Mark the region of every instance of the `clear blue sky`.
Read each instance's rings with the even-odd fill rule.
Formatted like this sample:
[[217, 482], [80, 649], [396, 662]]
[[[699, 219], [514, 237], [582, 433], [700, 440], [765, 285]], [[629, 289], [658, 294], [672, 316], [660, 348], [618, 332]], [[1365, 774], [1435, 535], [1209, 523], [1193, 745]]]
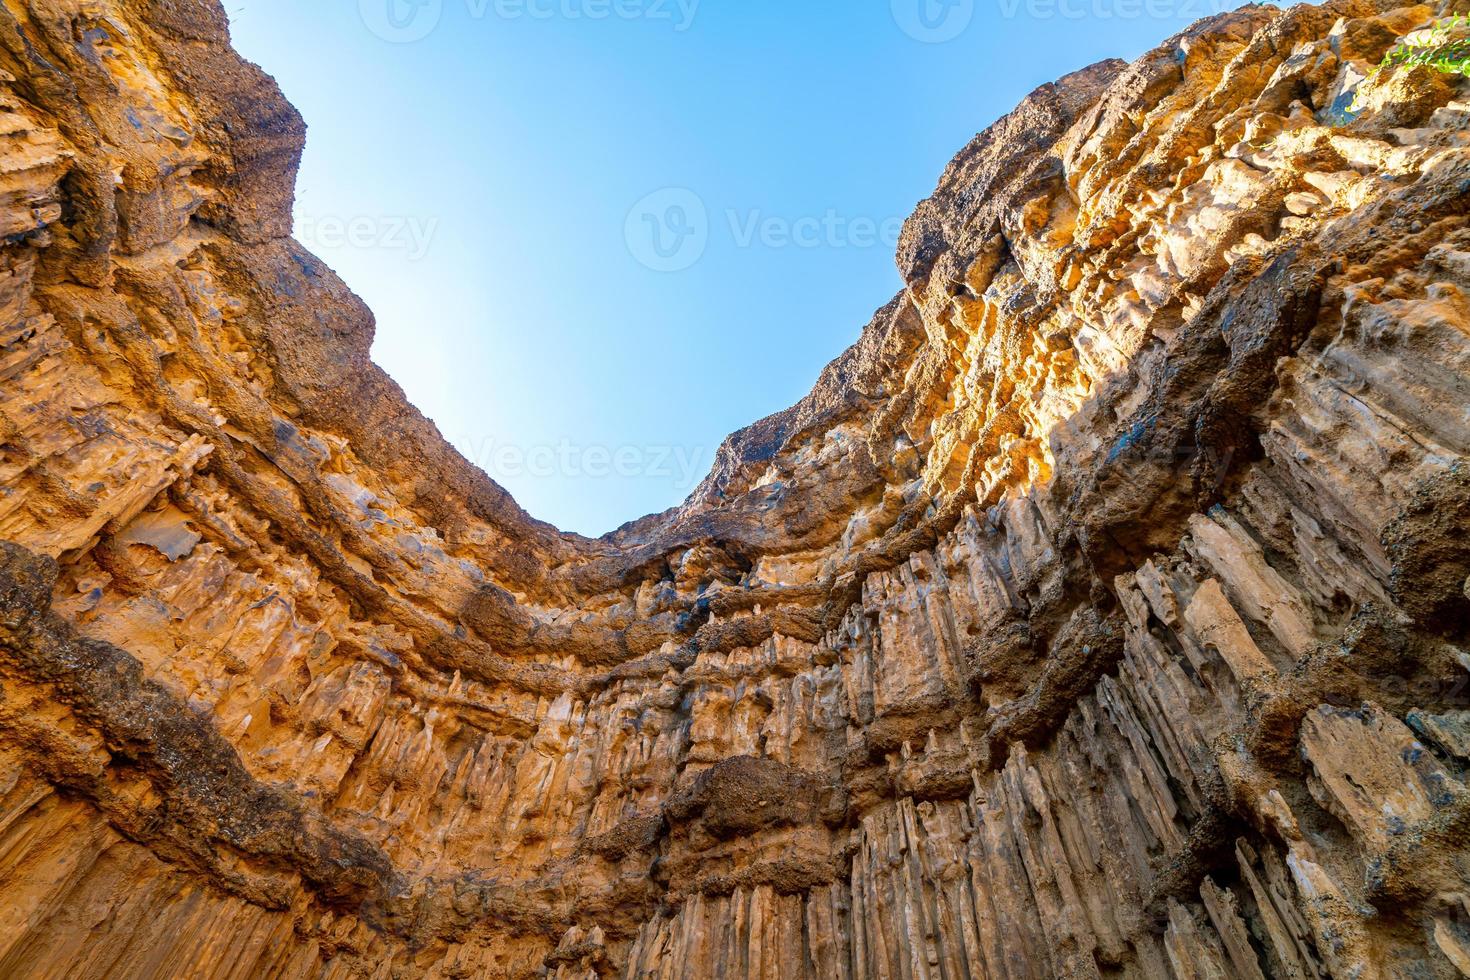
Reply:
[[796, 401], [900, 284], [893, 263], [894, 230], [965, 142], [1036, 86], [1106, 56], [1134, 57], [1221, 4], [1219, 0], [283, 0], [226, 0], [237, 48], [274, 75], [310, 126], [296, 204], [299, 236], [368, 301], [379, 320], [374, 355], [449, 439], [510, 490], [534, 516], [593, 536], [681, 501], [704, 474], [725, 434]]

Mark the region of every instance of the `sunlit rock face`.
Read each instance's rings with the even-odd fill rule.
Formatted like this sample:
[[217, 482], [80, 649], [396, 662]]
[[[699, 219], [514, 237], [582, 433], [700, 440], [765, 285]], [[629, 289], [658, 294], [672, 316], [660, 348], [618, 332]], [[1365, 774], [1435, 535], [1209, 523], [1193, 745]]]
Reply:
[[287, 236], [302, 123], [268, 78], [233, 54], [214, 0], [12, 0], [0, 6], [0, 379], [0, 977], [879, 977], [912, 980], [1067, 977], [1456, 977], [1470, 969], [1470, 334], [1470, 84], [1423, 67], [1364, 76], [1398, 38], [1432, 23], [1436, 10], [1355, 0], [1219, 15], [1130, 64], [1103, 62], [1040, 89], [964, 149], [907, 225], [897, 260], [906, 285], [798, 406], [730, 437], [708, 479], [684, 506], [592, 542], [539, 524], [451, 449], [368, 359], [372, 317], [333, 274]]

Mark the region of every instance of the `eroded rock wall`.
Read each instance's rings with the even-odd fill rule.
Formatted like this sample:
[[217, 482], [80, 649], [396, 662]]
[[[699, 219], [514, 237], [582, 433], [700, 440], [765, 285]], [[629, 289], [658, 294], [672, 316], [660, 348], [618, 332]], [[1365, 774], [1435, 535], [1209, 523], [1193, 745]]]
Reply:
[[906, 227], [898, 259], [906, 287], [796, 407], [733, 436], [689, 502], [592, 542], [535, 522], [452, 450], [368, 358], [372, 318], [331, 272], [287, 236], [302, 124], [268, 79], [229, 51], [224, 16], [213, 0], [7, 0], [0, 9], [0, 769], [0, 977], [881, 977], [926, 980], [1079, 976], [1447, 978], [1470, 973], [1470, 268], [1470, 83], [1423, 67], [1368, 75], [1388, 48], [1444, 11], [1355, 0], [1292, 9], [1250, 8], [1205, 21], [1133, 63], [1103, 62], [1044, 87], [964, 148]]

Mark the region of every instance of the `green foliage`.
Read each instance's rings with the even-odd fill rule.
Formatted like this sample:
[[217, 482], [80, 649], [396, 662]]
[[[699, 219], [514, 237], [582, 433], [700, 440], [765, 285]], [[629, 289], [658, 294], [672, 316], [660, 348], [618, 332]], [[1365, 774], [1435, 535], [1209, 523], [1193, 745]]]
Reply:
[[[1470, 36], [1456, 36], [1457, 32], [1470, 30], [1470, 15], [1457, 15], [1439, 22], [1433, 27], [1395, 45], [1370, 75], [1369, 80], [1386, 70], [1401, 66], [1413, 67], [1422, 66], [1444, 73], [1470, 77]], [[1349, 111], [1357, 112], [1361, 109], [1355, 98], [1353, 107]]]
[[1470, 79], [1470, 37], [1455, 37], [1458, 31], [1470, 30], [1470, 16], [1459, 13], [1426, 30], [1413, 32], [1417, 36], [1394, 45], [1358, 87], [1358, 92], [1348, 109], [1348, 113], [1364, 112], [1360, 102], [1363, 85], [1384, 71], [1402, 66], [1413, 68], [1420, 66], [1450, 75], [1460, 75]]
[[1442, 21], [1412, 40], [1398, 44], [1385, 55], [1381, 68], [1403, 65], [1413, 66], [1422, 65], [1451, 74], [1470, 75], [1470, 37], [1453, 37], [1457, 31], [1470, 29], [1470, 15], [1458, 15]]

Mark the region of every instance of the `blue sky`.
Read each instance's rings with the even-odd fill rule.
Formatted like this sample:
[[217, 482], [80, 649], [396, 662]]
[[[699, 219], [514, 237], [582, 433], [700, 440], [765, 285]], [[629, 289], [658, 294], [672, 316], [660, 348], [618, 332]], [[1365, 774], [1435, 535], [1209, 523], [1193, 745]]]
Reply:
[[1232, 0], [234, 0], [227, 0], [236, 47], [275, 76], [310, 126], [297, 200], [297, 235], [368, 301], [379, 319], [374, 355], [452, 442], [510, 490], [534, 516], [592, 536], [681, 501], [703, 475], [725, 434], [794, 402], [900, 285], [892, 260], [897, 228], [960, 147], [1037, 85], [1107, 56], [1132, 57]]

